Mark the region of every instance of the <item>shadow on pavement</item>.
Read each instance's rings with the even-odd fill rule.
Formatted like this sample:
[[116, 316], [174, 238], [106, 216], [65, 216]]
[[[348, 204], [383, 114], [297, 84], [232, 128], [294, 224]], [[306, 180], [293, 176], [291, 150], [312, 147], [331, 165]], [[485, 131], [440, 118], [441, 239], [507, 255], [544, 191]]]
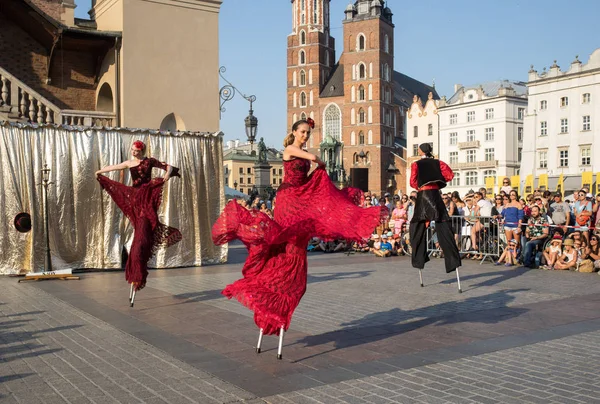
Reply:
[[501, 291], [478, 297], [471, 297], [461, 301], [446, 302], [432, 306], [405, 311], [398, 308], [370, 314], [362, 318], [342, 324], [342, 329], [317, 335], [307, 336], [299, 340], [297, 344], [303, 344], [307, 347], [333, 343], [334, 348], [296, 361], [298, 362], [345, 348], [366, 344], [382, 340], [430, 325], [439, 326], [467, 322], [489, 324], [498, 323], [519, 316], [529, 310], [517, 307], [506, 307], [515, 298], [510, 294], [526, 291], [530, 289], [514, 289]]
[[[469, 275], [461, 275], [461, 281], [464, 281], [482, 278], [489, 278], [491, 279], [486, 279], [479, 283], [475, 283], [465, 290], [473, 289], [484, 286], [491, 286], [496, 285], [510, 279], [515, 278], [532, 270], [526, 267], [516, 267], [518, 268], [489, 272], [485, 272]], [[457, 281], [454, 279], [449, 279], [439, 282], [442, 284], [451, 284]]]
[[307, 280], [308, 283], [314, 283], [334, 280], [349, 279], [357, 279], [366, 277], [370, 275], [374, 271], [370, 270], [368, 271], [340, 272], [330, 273], [321, 273], [317, 275], [308, 275]]

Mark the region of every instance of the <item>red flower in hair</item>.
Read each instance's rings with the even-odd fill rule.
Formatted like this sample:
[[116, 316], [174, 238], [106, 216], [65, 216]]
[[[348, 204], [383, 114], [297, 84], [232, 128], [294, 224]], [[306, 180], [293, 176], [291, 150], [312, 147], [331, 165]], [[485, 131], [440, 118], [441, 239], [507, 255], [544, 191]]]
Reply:
[[146, 146], [143, 142], [138, 140], [133, 143], [133, 146], [137, 148], [138, 149], [145, 150]]
[[312, 129], [314, 129], [315, 125], [315, 121], [311, 118], [307, 118], [307, 122], [311, 128]]

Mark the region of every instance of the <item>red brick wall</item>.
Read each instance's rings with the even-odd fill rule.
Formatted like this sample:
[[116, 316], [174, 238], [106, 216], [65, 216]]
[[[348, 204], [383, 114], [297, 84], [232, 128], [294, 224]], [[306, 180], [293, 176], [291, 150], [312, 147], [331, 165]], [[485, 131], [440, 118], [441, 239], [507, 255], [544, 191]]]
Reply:
[[69, 51], [60, 52], [60, 42], [54, 56], [50, 84], [46, 84], [47, 64], [47, 57], [48, 51], [19, 27], [0, 14], [0, 66], [62, 109], [95, 110], [95, 86], [94, 81], [96, 57], [85, 53]]
[[62, 8], [61, 4], [63, 0], [31, 0], [29, 1], [39, 8], [45, 13], [56, 20], [61, 21]]

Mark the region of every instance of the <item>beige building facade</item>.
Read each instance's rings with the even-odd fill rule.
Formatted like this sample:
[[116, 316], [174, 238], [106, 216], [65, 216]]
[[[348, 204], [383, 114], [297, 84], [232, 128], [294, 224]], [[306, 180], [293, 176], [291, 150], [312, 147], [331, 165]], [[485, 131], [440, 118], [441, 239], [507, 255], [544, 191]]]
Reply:
[[[226, 186], [248, 195], [255, 191], [256, 181], [255, 165], [257, 161], [256, 146], [248, 143], [241, 144], [238, 139], [234, 141], [228, 141], [224, 147], [223, 158], [225, 181]], [[283, 181], [283, 152], [272, 148], [267, 148], [267, 159], [270, 166], [270, 175], [269, 182], [271, 189], [276, 190]]]
[[71, 0], [5, 0], [0, 11], [0, 37], [15, 45], [0, 52], [0, 77], [5, 95], [0, 104], [0, 119], [83, 125], [98, 125], [147, 128], [174, 131], [191, 131], [214, 132], [219, 131], [218, 22], [221, 0], [188, 0], [184, 2], [173, 0], [93, 0], [89, 20], [74, 18], [75, 3]]

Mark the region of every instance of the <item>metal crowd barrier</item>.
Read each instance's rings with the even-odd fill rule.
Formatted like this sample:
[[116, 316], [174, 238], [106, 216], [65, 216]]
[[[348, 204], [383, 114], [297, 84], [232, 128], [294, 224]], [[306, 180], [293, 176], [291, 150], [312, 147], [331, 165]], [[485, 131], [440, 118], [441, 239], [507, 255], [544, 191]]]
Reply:
[[[481, 256], [480, 264], [489, 259], [494, 262], [498, 260], [506, 245], [506, 238], [504, 233], [502, 224], [494, 217], [481, 217], [451, 216], [452, 227], [455, 234], [455, 237], [461, 256], [469, 254]], [[435, 233], [435, 224], [433, 221], [427, 229], [427, 250], [430, 256], [442, 254], [442, 252], [437, 241], [437, 237]], [[477, 246], [473, 246], [471, 236], [475, 231]]]

